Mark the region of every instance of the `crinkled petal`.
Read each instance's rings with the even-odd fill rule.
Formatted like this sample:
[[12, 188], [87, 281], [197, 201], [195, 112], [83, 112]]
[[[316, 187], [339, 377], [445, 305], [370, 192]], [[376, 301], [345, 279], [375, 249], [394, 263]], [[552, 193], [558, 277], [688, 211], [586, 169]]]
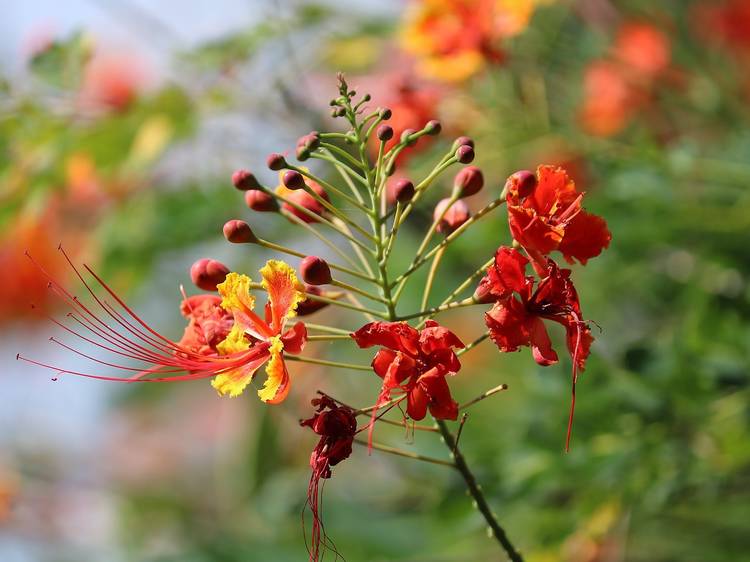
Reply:
[[231, 397], [239, 396], [254, 377], [257, 371], [269, 358], [268, 354], [264, 353], [257, 358], [245, 364], [241, 367], [218, 375], [211, 381], [211, 385], [215, 388], [220, 395], [228, 395]]
[[553, 225], [548, 222], [548, 218], [543, 215], [538, 214], [532, 209], [519, 206], [508, 206], [508, 219], [511, 232], [515, 240], [524, 247], [546, 255], [556, 249], [563, 237], [564, 231], [562, 227]]
[[550, 215], [568, 206], [577, 199], [580, 194], [576, 189], [575, 184], [564, 169], [558, 166], [550, 165], [542, 165], [537, 168], [537, 185], [533, 191], [526, 200], [526, 204], [540, 215]]
[[489, 331], [490, 338], [502, 352], [509, 352], [516, 351], [519, 347], [530, 345], [530, 328], [529, 324], [530, 316], [521, 302], [514, 297], [505, 301], [496, 303], [485, 315], [485, 321]]
[[239, 323], [235, 323], [227, 335], [226, 338], [217, 345], [218, 352], [222, 355], [229, 355], [247, 350], [251, 344], [249, 340], [247, 339], [245, 330]]
[[271, 325], [275, 334], [281, 333], [285, 320], [294, 316], [297, 304], [305, 298], [304, 288], [299, 281], [293, 268], [284, 262], [277, 260], [269, 260], [260, 271], [263, 279], [262, 284], [268, 293], [272, 319]]
[[368, 323], [350, 335], [360, 348], [365, 348], [380, 345], [396, 351], [401, 351], [409, 354], [415, 357], [419, 352], [419, 332], [414, 328], [403, 322], [385, 322], [380, 321]]
[[577, 260], [584, 265], [590, 259], [599, 255], [603, 250], [609, 246], [612, 237], [605, 220], [597, 215], [592, 214], [585, 211], [579, 211], [567, 225], [564, 235], [558, 249], [569, 263], [573, 263]]
[[266, 367], [267, 378], [262, 388], [258, 391], [258, 395], [261, 400], [270, 404], [277, 404], [283, 401], [286, 397], [290, 388], [290, 378], [282, 355], [283, 345], [280, 337], [275, 337], [268, 351], [272, 356]]
[[248, 276], [234, 272], [230, 272], [222, 283], [217, 285], [217, 289], [222, 298], [221, 307], [233, 314], [235, 326], [239, 326], [246, 332], [257, 339], [267, 339], [274, 335], [267, 323], [257, 316], [253, 310], [255, 299], [250, 292], [251, 280]]
[[452, 332], [439, 324], [433, 320], [428, 320], [425, 324], [425, 328], [421, 331], [419, 339], [421, 349], [423, 354], [429, 355], [440, 349], [461, 348], [465, 347], [462, 341]]
[[528, 259], [515, 249], [502, 246], [497, 250], [493, 265], [488, 269], [487, 274], [483, 280], [485, 284], [485, 291], [492, 295], [497, 300], [503, 299], [509, 297], [513, 292], [522, 293], [527, 279], [525, 273]]

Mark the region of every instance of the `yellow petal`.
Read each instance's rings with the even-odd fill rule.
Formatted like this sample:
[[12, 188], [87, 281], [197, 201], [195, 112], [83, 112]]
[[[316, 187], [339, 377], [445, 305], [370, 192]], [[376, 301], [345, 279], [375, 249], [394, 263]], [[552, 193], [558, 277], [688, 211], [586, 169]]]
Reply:
[[250, 346], [250, 343], [245, 336], [245, 330], [239, 323], [235, 323], [226, 338], [216, 346], [218, 351], [221, 355], [226, 355], [247, 350]]
[[290, 386], [289, 375], [284, 362], [282, 354], [283, 346], [279, 335], [273, 339], [272, 346], [268, 349], [271, 354], [271, 358], [266, 367], [267, 378], [262, 389], [258, 390], [258, 395], [262, 401], [272, 404], [277, 404], [285, 399], [289, 391]]
[[268, 354], [264, 354], [254, 360], [249, 362], [241, 367], [218, 375], [211, 381], [211, 385], [215, 388], [220, 395], [228, 395], [231, 397], [239, 396], [251, 381], [254, 377], [257, 371], [269, 358]]
[[262, 283], [267, 292], [272, 316], [272, 328], [276, 334], [280, 334], [285, 320], [294, 316], [298, 303], [305, 298], [304, 288], [299, 281], [293, 268], [284, 262], [270, 259], [260, 271], [263, 278]]
[[230, 272], [226, 277], [224, 282], [217, 285], [217, 289], [222, 299], [221, 306], [226, 310], [231, 312], [235, 310], [245, 310], [249, 311], [253, 309], [255, 300], [250, 291], [251, 280], [248, 276], [234, 272]]

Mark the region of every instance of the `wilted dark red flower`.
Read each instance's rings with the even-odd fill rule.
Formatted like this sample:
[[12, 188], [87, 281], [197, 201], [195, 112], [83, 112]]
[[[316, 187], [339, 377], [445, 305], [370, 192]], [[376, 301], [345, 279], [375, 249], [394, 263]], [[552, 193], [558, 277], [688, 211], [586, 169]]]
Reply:
[[354, 413], [350, 408], [339, 405], [326, 395], [321, 398], [312, 400], [312, 405], [316, 407], [316, 412], [311, 418], [300, 421], [300, 425], [309, 427], [321, 437], [310, 456], [310, 465], [312, 473], [308, 489], [307, 503], [310, 507], [313, 516], [312, 535], [311, 539], [312, 545], [309, 551], [311, 561], [318, 561], [321, 553], [321, 546], [326, 547], [327, 539], [321, 518], [320, 507], [322, 500], [322, 491], [319, 485], [321, 479], [328, 479], [332, 476], [331, 467], [338, 464], [350, 456], [352, 452], [352, 446], [357, 427], [356, 420]]
[[492, 340], [502, 352], [513, 352], [524, 346], [531, 347], [534, 360], [543, 367], [556, 363], [558, 359], [543, 321], [550, 320], [559, 323], [565, 328], [567, 348], [572, 359], [573, 396], [566, 445], [566, 450], [569, 443], [578, 372], [583, 370], [594, 338], [582, 317], [578, 295], [569, 277], [570, 269], [560, 269], [554, 261], [547, 259], [546, 274], [537, 283], [534, 277], [524, 274], [529, 261], [515, 249], [501, 246], [496, 253], [494, 262], [481, 282], [478, 291], [483, 296], [483, 300], [495, 300], [495, 304], [484, 316]]
[[604, 219], [583, 210], [581, 202], [585, 193], [577, 191], [575, 185], [564, 169], [553, 166], [544, 165], [537, 168], [537, 185], [526, 197], [521, 190], [515, 175], [510, 177], [506, 186], [509, 223], [514, 239], [530, 252], [546, 255], [555, 250], [559, 250], [570, 264], [578, 261], [583, 264], [600, 253], [610, 244], [611, 234]]
[[403, 322], [374, 322], [368, 323], [351, 335], [360, 348], [382, 346], [373, 360], [372, 365], [376, 374], [384, 380], [376, 405], [380, 406], [390, 400], [392, 392], [403, 392], [407, 397], [407, 415], [414, 420], [422, 420], [428, 411], [436, 418], [456, 420], [458, 412], [458, 406], [451, 396], [445, 376], [454, 374], [460, 370], [461, 365], [453, 349], [466, 347], [457, 336], [434, 321], [430, 320], [425, 323], [425, 328], [420, 331]]

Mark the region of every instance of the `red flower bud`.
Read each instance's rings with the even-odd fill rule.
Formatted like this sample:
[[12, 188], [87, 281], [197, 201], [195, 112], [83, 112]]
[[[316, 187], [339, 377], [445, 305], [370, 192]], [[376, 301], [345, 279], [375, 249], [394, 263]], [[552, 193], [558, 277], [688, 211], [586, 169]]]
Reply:
[[312, 132], [299, 138], [297, 142], [296, 152], [297, 160], [304, 161], [310, 157], [310, 153], [318, 148], [320, 144], [320, 139], [318, 131], [312, 131]]
[[456, 150], [455, 155], [458, 161], [463, 164], [467, 164], [473, 161], [475, 156], [474, 150], [471, 146], [467, 145], [462, 145]]
[[514, 173], [507, 179], [505, 186], [505, 192], [517, 191], [518, 197], [522, 199], [530, 195], [536, 187], [538, 181], [536, 176], [533, 172], [526, 170], [522, 170]]
[[467, 166], [460, 171], [454, 178], [454, 189], [458, 191], [460, 197], [469, 197], [479, 192], [482, 188], [484, 184], [483, 174], [479, 168], [475, 166]]
[[442, 127], [440, 122], [436, 120], [431, 120], [426, 124], [424, 128], [427, 134], [433, 136], [440, 134]]
[[304, 189], [306, 184], [304, 178], [301, 173], [293, 170], [289, 170], [283, 174], [283, 182], [285, 186], [289, 189], [294, 190]]
[[300, 272], [302, 277], [305, 282], [311, 285], [322, 285], [330, 283], [332, 279], [331, 272], [328, 263], [322, 258], [315, 256], [308, 256], [300, 262]]
[[258, 240], [248, 224], [244, 221], [235, 219], [226, 222], [223, 228], [223, 233], [228, 242], [235, 243], [254, 243]]
[[391, 109], [387, 108], [383, 108], [380, 112], [380, 116], [381, 120], [385, 121], [389, 120], [392, 116], [392, 112]]
[[227, 274], [231, 271], [223, 264], [215, 260], [204, 258], [196, 261], [190, 268], [190, 276], [193, 283], [199, 288], [206, 291], [217, 291], [216, 286], [224, 281]]
[[456, 139], [453, 144], [453, 149], [456, 150], [461, 146], [467, 145], [473, 148], [475, 145], [473, 139], [467, 136], [461, 136]]
[[415, 188], [412, 182], [406, 178], [402, 178], [394, 181], [391, 189], [393, 200], [405, 204], [411, 201], [415, 193]]
[[269, 194], [260, 190], [253, 189], [246, 192], [245, 195], [245, 201], [248, 207], [253, 210], [259, 212], [277, 212], [279, 208], [277, 201]]
[[466, 222], [470, 217], [470, 213], [468, 207], [464, 201], [460, 199], [452, 204], [446, 211], [446, 208], [450, 201], [449, 197], [439, 201], [435, 208], [433, 218], [437, 221], [443, 215], [437, 227], [437, 231], [446, 234], [450, 234]]
[[389, 140], [394, 136], [394, 131], [392, 127], [386, 124], [381, 124], [377, 129], [376, 133], [378, 139], [384, 142]]
[[[327, 303], [306, 298], [298, 303], [296, 311], [298, 316], [304, 316], [309, 315], [329, 305]], [[307, 295], [323, 296], [323, 292], [319, 287], [311, 285], [305, 284], [305, 291]]]
[[270, 170], [278, 171], [287, 167], [287, 163], [283, 155], [278, 153], [271, 153], [267, 158], [267, 166]]
[[262, 187], [253, 174], [247, 170], [241, 169], [234, 172], [232, 176], [232, 184], [239, 190], [245, 191], [255, 189], [259, 189]]

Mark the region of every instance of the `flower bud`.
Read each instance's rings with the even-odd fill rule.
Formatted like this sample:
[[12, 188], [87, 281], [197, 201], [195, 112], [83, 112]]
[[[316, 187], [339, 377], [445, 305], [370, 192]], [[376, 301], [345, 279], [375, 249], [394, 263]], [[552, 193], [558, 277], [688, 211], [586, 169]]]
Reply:
[[311, 285], [322, 285], [330, 283], [332, 279], [331, 271], [327, 262], [322, 258], [315, 256], [308, 256], [300, 262], [300, 272], [302, 277], [305, 282]]
[[507, 179], [505, 186], [506, 193], [513, 191], [517, 192], [519, 198], [524, 198], [530, 195], [537, 185], [537, 178], [533, 172], [526, 170], [522, 170], [514, 173]]
[[241, 169], [234, 172], [232, 176], [232, 182], [235, 188], [239, 190], [244, 191], [255, 189], [259, 189], [262, 187], [253, 174], [247, 170]]
[[378, 139], [384, 142], [390, 140], [394, 136], [394, 131], [392, 127], [386, 124], [381, 124], [377, 129], [376, 133]]
[[303, 136], [298, 139], [296, 149], [296, 155], [298, 160], [303, 161], [307, 160], [310, 156], [310, 153], [318, 148], [320, 144], [320, 139], [318, 131], [313, 131]]
[[224, 264], [215, 260], [204, 258], [196, 261], [190, 268], [190, 276], [193, 283], [199, 288], [206, 291], [217, 291], [217, 285], [223, 282], [230, 271]]
[[482, 278], [473, 295], [473, 299], [478, 303], [483, 304], [487, 304], [495, 301], [496, 299], [492, 294], [492, 285], [487, 276]]
[[301, 173], [294, 170], [289, 170], [284, 173], [282, 180], [284, 184], [288, 189], [295, 190], [304, 189], [306, 185], [304, 178]]
[[[297, 304], [296, 312], [298, 316], [304, 316], [309, 315], [329, 305], [326, 303], [306, 298]], [[323, 292], [319, 287], [311, 285], [305, 284], [305, 290], [306, 294], [318, 296], [323, 296]]]
[[380, 112], [379, 116], [382, 121], [386, 121], [390, 119], [392, 117], [392, 113], [391, 109], [387, 108], [383, 108]]
[[450, 202], [450, 198], [446, 198], [439, 201], [435, 208], [433, 217], [435, 221], [440, 220], [436, 230], [447, 235], [453, 232], [467, 221], [470, 217], [470, 213], [468, 207], [464, 201], [459, 199], [455, 202], [446, 210], [446, 208]]
[[412, 182], [404, 177], [393, 182], [392, 193], [393, 200], [405, 204], [409, 202], [414, 196], [415, 192], [415, 188]]
[[277, 212], [279, 208], [277, 201], [269, 194], [260, 190], [253, 189], [246, 192], [245, 195], [245, 201], [248, 207], [253, 210], [259, 212]]
[[283, 155], [278, 153], [271, 153], [267, 158], [267, 166], [270, 170], [278, 171], [287, 167], [287, 163]]
[[404, 130], [401, 135], [401, 142], [407, 146], [411, 146], [415, 145], [418, 139], [416, 138], [410, 139], [411, 135], [415, 134], [417, 132], [413, 129], [408, 128]]
[[223, 228], [223, 233], [228, 242], [235, 243], [256, 243], [258, 240], [248, 224], [244, 221], [235, 219], [226, 222]]
[[454, 188], [458, 193], [460, 197], [469, 197], [479, 192], [482, 188], [484, 184], [483, 174], [479, 168], [475, 166], [467, 166], [460, 171], [454, 178]]
[[431, 120], [426, 124], [424, 128], [427, 134], [433, 136], [440, 134], [442, 127], [440, 122], [436, 120]]
[[462, 145], [456, 150], [455, 155], [458, 161], [463, 164], [467, 164], [473, 161], [475, 156], [474, 149], [469, 145]]
[[461, 146], [467, 145], [473, 148], [475, 145], [473, 139], [467, 136], [461, 136], [456, 139], [453, 144], [453, 149], [456, 150]]

